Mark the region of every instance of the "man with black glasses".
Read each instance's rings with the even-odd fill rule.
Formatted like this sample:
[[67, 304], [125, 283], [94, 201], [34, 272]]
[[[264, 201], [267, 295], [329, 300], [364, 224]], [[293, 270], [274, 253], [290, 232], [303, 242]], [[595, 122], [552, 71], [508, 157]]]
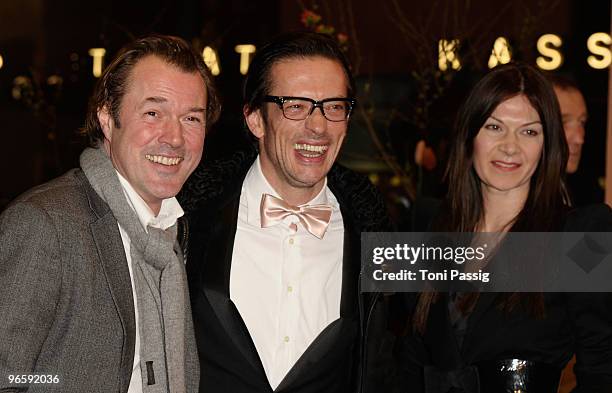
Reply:
[[360, 251], [360, 232], [389, 230], [388, 220], [382, 199], [366, 178], [334, 163], [347, 133], [348, 122], [354, 105], [354, 84], [346, 58], [331, 38], [316, 33], [293, 33], [281, 37], [260, 49], [253, 58], [244, 88], [244, 118], [249, 130], [257, 140], [258, 152], [237, 154], [225, 162], [213, 164], [196, 172], [185, 191], [183, 201], [189, 210], [190, 234], [187, 268], [201, 368], [201, 392], [357, 392], [374, 379], [368, 349], [371, 337], [381, 338], [371, 327], [383, 319], [381, 296], [363, 296], [359, 291]]

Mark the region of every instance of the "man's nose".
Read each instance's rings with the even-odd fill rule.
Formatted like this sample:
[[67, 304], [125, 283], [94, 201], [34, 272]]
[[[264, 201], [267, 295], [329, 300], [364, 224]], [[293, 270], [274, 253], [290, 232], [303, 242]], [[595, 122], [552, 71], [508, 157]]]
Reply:
[[319, 107], [314, 107], [312, 111], [305, 121], [305, 125], [307, 129], [313, 131], [311, 132], [320, 133], [325, 132], [327, 128], [327, 120], [324, 116], [322, 106], [317, 106]]
[[163, 126], [159, 140], [162, 143], [164, 143], [172, 147], [177, 147], [181, 146], [184, 142], [183, 129], [182, 125], [178, 119], [169, 119]]
[[569, 125], [565, 127], [565, 131], [566, 137], [568, 144], [575, 144], [580, 145], [584, 144], [585, 131], [584, 126], [580, 125]]

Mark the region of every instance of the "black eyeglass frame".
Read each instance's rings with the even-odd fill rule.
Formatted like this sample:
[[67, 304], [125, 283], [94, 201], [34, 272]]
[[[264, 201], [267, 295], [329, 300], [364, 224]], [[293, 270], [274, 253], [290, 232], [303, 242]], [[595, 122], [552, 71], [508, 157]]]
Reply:
[[[314, 111], [318, 106], [326, 120], [333, 122], [338, 122], [347, 121], [352, 113], [354, 107], [356, 103], [356, 99], [344, 97], [327, 98], [320, 101], [305, 97], [287, 96], [281, 96], [265, 95], [263, 101], [265, 102], [277, 104], [281, 110], [283, 116], [289, 120], [299, 121], [307, 119]], [[309, 102], [313, 104], [311, 109], [304, 119], [292, 119], [286, 116], [283, 107], [284, 103], [292, 100], [301, 100]], [[341, 120], [332, 120], [327, 117], [323, 105], [327, 102], [331, 102], [334, 101], [340, 101], [349, 103], [349, 107], [345, 118]]]

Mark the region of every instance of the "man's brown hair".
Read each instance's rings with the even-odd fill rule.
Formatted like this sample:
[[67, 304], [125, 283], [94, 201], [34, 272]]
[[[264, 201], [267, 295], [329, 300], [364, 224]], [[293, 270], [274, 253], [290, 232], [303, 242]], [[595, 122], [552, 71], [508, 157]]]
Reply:
[[139, 61], [148, 56], [155, 56], [187, 73], [196, 72], [202, 77], [207, 93], [206, 124], [207, 129], [218, 119], [220, 112], [220, 104], [212, 75], [202, 58], [185, 40], [177, 37], [161, 35], [150, 35], [134, 41], [123, 48], [106, 69], [97, 83], [90, 99], [84, 127], [82, 129], [82, 133], [87, 136], [92, 147], [97, 147], [104, 137], [97, 114], [105, 105], [116, 126], [121, 127], [119, 116], [120, 105], [127, 89], [131, 72]]

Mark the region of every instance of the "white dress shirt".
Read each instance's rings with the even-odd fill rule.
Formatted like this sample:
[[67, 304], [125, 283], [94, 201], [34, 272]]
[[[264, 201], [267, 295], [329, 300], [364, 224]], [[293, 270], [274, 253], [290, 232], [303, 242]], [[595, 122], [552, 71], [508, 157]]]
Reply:
[[[148, 226], [165, 230], [175, 224], [178, 218], [182, 216], [184, 212], [175, 198], [163, 199], [159, 213], [156, 217], [146, 203], [123, 176], [117, 172], [121, 184], [125, 195], [130, 206], [135, 212], [140, 222], [146, 230]], [[128, 393], [143, 393], [140, 365], [140, 347], [139, 320], [137, 302], [137, 297], [134, 284], [133, 271], [130, 247], [131, 247], [131, 241], [126, 231], [118, 224], [127, 260], [131, 283], [135, 314], [135, 347], [133, 367]]]
[[338, 202], [325, 183], [320, 193], [307, 204], [327, 203], [332, 206], [331, 221], [322, 240], [307, 232], [295, 216], [286, 217], [280, 224], [261, 229], [260, 210], [261, 197], [265, 193], [279, 197], [263, 175], [258, 157], [248, 172], [242, 187], [230, 277], [230, 296], [246, 325], [259, 355], [271, 387], [275, 389], [312, 342], [330, 323], [339, 318], [342, 281], [342, 265], [344, 228]]

